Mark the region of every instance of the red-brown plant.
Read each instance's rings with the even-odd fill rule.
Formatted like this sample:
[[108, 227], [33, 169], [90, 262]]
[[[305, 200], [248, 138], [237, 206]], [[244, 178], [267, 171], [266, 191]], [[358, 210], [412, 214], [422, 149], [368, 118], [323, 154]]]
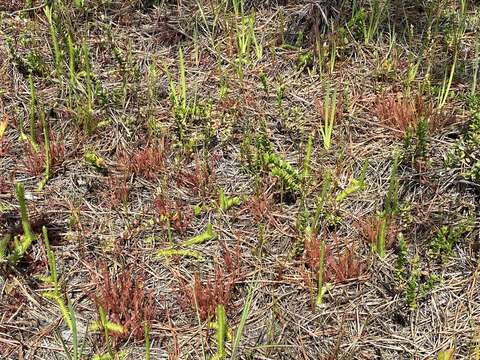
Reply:
[[[373, 216], [365, 221], [359, 221], [356, 226], [359, 230], [366, 242], [370, 245], [375, 244], [377, 240], [379, 232], [381, 228], [382, 222], [384, 220], [376, 216]], [[386, 248], [390, 248], [394, 242], [397, 229], [395, 222], [391, 218], [385, 237], [385, 244]]]
[[191, 286], [180, 280], [180, 288], [187, 301], [181, 301], [182, 305], [190, 307], [195, 312], [198, 310], [199, 315], [202, 320], [212, 319], [215, 315], [216, 307], [220, 304], [224, 305], [227, 310], [230, 306], [235, 286], [241, 278], [241, 262], [240, 249], [238, 246], [235, 252], [231, 251], [223, 244], [223, 252], [222, 256], [223, 262], [223, 266], [217, 262], [214, 267], [214, 276], [202, 282], [199, 272], [195, 272], [193, 284]]
[[[36, 150], [31, 144], [25, 145], [25, 153], [23, 161], [23, 168], [25, 172], [33, 176], [41, 174], [45, 169], [46, 162], [45, 159], [45, 147], [43, 143], [41, 143]], [[50, 132], [50, 152], [51, 168], [62, 163], [65, 157], [65, 145], [63, 139], [59, 138], [52, 132]]]
[[122, 169], [129, 175], [134, 175], [141, 176], [147, 180], [152, 180], [158, 177], [164, 172], [166, 164], [166, 159], [168, 151], [168, 146], [163, 137], [162, 140], [156, 144], [147, 145], [145, 148], [137, 150], [132, 153], [130, 153], [123, 151], [118, 154], [118, 163], [121, 169]]
[[153, 297], [152, 291], [145, 288], [144, 280], [143, 276], [133, 276], [131, 267], [127, 267], [115, 275], [111, 276], [106, 265], [102, 265], [101, 276], [97, 274], [93, 277], [96, 285], [96, 292], [91, 297], [97, 307], [104, 310], [108, 320], [121, 325], [126, 331], [122, 333], [111, 332], [111, 335], [119, 339], [126, 339], [131, 336], [137, 339], [143, 339], [144, 335], [144, 324], [150, 325], [157, 312]]
[[[323, 282], [340, 283], [357, 278], [362, 274], [365, 269], [365, 264], [356, 254], [354, 246], [345, 244], [343, 251], [338, 247], [338, 241], [335, 236], [334, 245], [325, 245]], [[317, 236], [313, 236], [304, 242], [304, 253], [303, 258], [304, 268], [308, 268], [308, 272], [301, 268], [301, 272], [305, 282], [308, 287], [313, 287], [318, 280], [321, 260], [321, 239]]]
[[274, 207], [273, 194], [268, 194], [265, 190], [261, 193], [253, 196], [245, 203], [244, 207], [253, 215], [254, 219], [257, 223], [262, 223], [266, 221], [273, 224], [274, 219], [271, 213]]
[[200, 195], [205, 196], [213, 191], [215, 179], [215, 169], [217, 158], [213, 156], [202, 162], [198, 155], [195, 158], [195, 167], [191, 170], [180, 170], [177, 175], [176, 179], [177, 185], [187, 187], [196, 195]]
[[2, 177], [0, 177], [0, 194], [9, 194], [11, 191], [13, 187], [12, 186], [7, 180]]
[[3, 138], [0, 138], [0, 157], [6, 156], [10, 149], [10, 146], [5, 138], [1, 137]]
[[190, 207], [182, 205], [178, 200], [172, 201], [168, 201], [163, 195], [158, 195], [154, 200], [154, 207], [156, 212], [158, 216], [156, 221], [166, 226], [170, 226], [176, 231], [180, 233], [184, 233], [188, 228], [192, 221], [193, 217], [193, 213]]
[[391, 94], [387, 95], [383, 95], [376, 98], [374, 111], [379, 120], [386, 125], [400, 131], [398, 135], [403, 136], [408, 129], [415, 129], [420, 118], [423, 117], [429, 118], [432, 114], [432, 109], [431, 105], [427, 105], [422, 97], [419, 95], [412, 99], [400, 95]]
[[106, 182], [108, 187], [107, 196], [109, 205], [113, 208], [115, 208], [121, 205], [125, 205], [128, 201], [128, 197], [130, 191], [128, 183], [128, 179], [121, 177], [109, 177]]

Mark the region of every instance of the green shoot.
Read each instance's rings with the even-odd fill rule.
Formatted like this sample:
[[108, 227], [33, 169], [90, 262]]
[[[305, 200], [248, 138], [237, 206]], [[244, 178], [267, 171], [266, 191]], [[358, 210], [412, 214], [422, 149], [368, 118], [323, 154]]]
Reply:
[[440, 351], [437, 356], [437, 360], [453, 360], [454, 358], [455, 350], [454, 348], [450, 348], [450, 349]]
[[339, 203], [352, 194], [359, 191], [363, 190], [365, 187], [365, 179], [366, 171], [368, 167], [368, 160], [365, 160], [362, 166], [360, 177], [357, 179], [351, 179], [351, 180], [347, 188], [337, 195], [336, 200]]
[[385, 1], [382, 7], [381, 0], [373, 0], [369, 2], [370, 4], [370, 13], [367, 21], [364, 20], [365, 16], [363, 13], [362, 23], [364, 39], [364, 44], [369, 44], [375, 36], [378, 31], [379, 25], [384, 13], [388, 6], [388, 1]]
[[256, 284], [254, 281], [250, 286], [248, 292], [243, 308], [241, 316], [239, 325], [236, 332], [232, 345], [231, 360], [235, 360], [237, 351], [248, 317], [251, 307], [253, 299], [254, 294], [256, 289]]
[[49, 271], [49, 275], [42, 278], [44, 282], [53, 286], [52, 290], [45, 291], [41, 294], [46, 298], [52, 300], [56, 303], [60, 311], [65, 322], [72, 333], [72, 337], [73, 357], [67, 349], [62, 339], [62, 344], [64, 347], [69, 358], [75, 360], [80, 360], [81, 356], [82, 350], [79, 351], [78, 337], [75, 313], [74, 312], [72, 305], [69, 299], [67, 299], [68, 304], [65, 303], [64, 297], [61, 292], [60, 284], [58, 279], [56, 263], [55, 257], [53, 252], [51, 249], [49, 241], [47, 228], [43, 225], [42, 230]]
[[397, 239], [398, 237], [398, 254], [395, 265], [396, 275], [401, 279], [405, 279], [406, 275], [406, 267], [408, 263], [408, 245], [402, 233], [399, 233]]
[[16, 194], [20, 207], [20, 212], [21, 222], [24, 234], [19, 238], [14, 240], [14, 248], [8, 259], [11, 264], [16, 264], [28, 249], [32, 243], [36, 238], [35, 234], [33, 232], [29, 221], [25, 198], [25, 191], [24, 186], [20, 183], [16, 183]]
[[35, 86], [33, 80], [32, 74], [29, 74], [29, 79], [30, 101], [30, 109], [29, 113], [30, 129], [30, 141], [35, 150], [38, 148], [36, 141], [37, 137], [36, 130], [36, 119], [38, 111], [37, 105], [38, 105]]
[[325, 96], [323, 120], [323, 125], [319, 128], [322, 136], [324, 147], [328, 151], [331, 147], [331, 142], [335, 119], [336, 111], [336, 92], [334, 89], [333, 93], [327, 92]]
[[75, 59], [75, 46], [73, 41], [71, 32], [69, 31], [67, 35], [67, 44], [69, 59], [69, 69], [70, 91], [70, 96], [72, 96], [77, 84], [76, 68]]
[[262, 87], [266, 95], [270, 94], [269, 93], [268, 83], [267, 78], [264, 72], [262, 71], [259, 76]]
[[240, 205], [241, 204], [241, 200], [239, 196], [230, 197], [226, 196], [224, 190], [220, 188], [219, 197], [219, 202], [220, 210], [224, 212], [231, 208], [231, 207]]
[[103, 169], [105, 166], [105, 160], [95, 153], [91, 151], [86, 151], [84, 155], [84, 159], [87, 164], [97, 169]]
[[480, 36], [477, 36], [475, 50], [475, 57], [473, 67], [473, 78], [471, 88], [471, 95], [473, 96], [476, 94], [478, 77], [479, 76], [480, 58]]
[[151, 358], [151, 352], [150, 333], [150, 329], [148, 324], [146, 322], [144, 325], [145, 349], [145, 360], [150, 360]]
[[319, 306], [322, 304], [323, 297], [325, 293], [327, 288], [325, 284], [324, 283], [324, 275], [325, 265], [324, 261], [325, 255], [325, 242], [321, 240], [320, 247], [319, 263], [318, 282], [318, 290], [317, 294], [316, 305]]
[[169, 257], [176, 256], [187, 257], [191, 257], [203, 262], [204, 258], [197, 251], [184, 249], [177, 249], [167, 248], [169, 249], [164, 249], [157, 251], [156, 256], [159, 257]]
[[297, 170], [291, 165], [279, 156], [273, 153], [264, 153], [263, 156], [263, 162], [267, 167], [270, 171], [270, 174], [277, 177], [281, 180], [283, 185], [289, 190], [294, 191], [300, 191], [301, 177]]
[[419, 264], [420, 260], [417, 255], [413, 260], [411, 273], [410, 277], [407, 282], [405, 292], [406, 301], [408, 305], [411, 309], [415, 309], [417, 306], [417, 297], [418, 281], [419, 283], [421, 273]]
[[50, 33], [52, 41], [56, 73], [59, 78], [63, 74], [62, 67], [62, 53], [57, 35], [57, 31], [55, 27], [55, 23], [53, 15], [53, 10], [51, 6], [47, 5], [44, 9], [44, 13], [47, 19], [49, 25]]
[[324, 207], [328, 196], [331, 190], [332, 180], [332, 173], [329, 171], [327, 171], [323, 179], [322, 187], [321, 192], [316, 201], [314, 217], [312, 223], [312, 231], [317, 231], [319, 223], [320, 217], [323, 213]]
[[44, 177], [37, 187], [37, 191], [41, 191], [47, 182], [50, 178], [51, 174], [51, 162], [52, 162], [50, 150], [49, 129], [45, 113], [43, 110], [40, 115], [40, 118], [43, 131], [44, 139], [45, 162], [45, 173]]
[[185, 241], [180, 244], [181, 246], [186, 247], [194, 245], [201, 244], [208, 241], [216, 239], [218, 235], [217, 234], [213, 229], [213, 227], [211, 223], [207, 224], [207, 228], [204, 232]]
[[86, 102], [83, 117], [83, 125], [89, 135], [91, 133], [95, 130], [97, 124], [93, 124], [93, 117], [94, 95], [94, 88], [92, 76], [92, 67], [90, 57], [90, 51], [88, 46], [86, 42], [84, 41], [81, 48], [83, 68], [84, 70], [80, 73], [85, 77], [86, 85], [85, 83], [86, 91]]
[[389, 226], [392, 219], [398, 211], [399, 206], [398, 201], [399, 182], [398, 173], [398, 168], [400, 161], [400, 157], [397, 153], [395, 157], [390, 174], [389, 187], [386, 197], [383, 211], [378, 216], [379, 225], [376, 239], [375, 250], [382, 259], [385, 255], [385, 241]]
[[311, 158], [313, 142], [313, 135], [310, 135], [307, 142], [305, 150], [305, 155], [303, 165], [303, 169], [301, 177], [303, 180], [305, 186], [309, 185], [308, 184], [308, 180], [310, 176], [311, 170]]
[[217, 349], [217, 353], [213, 356], [212, 360], [221, 360], [225, 359], [226, 352], [225, 349], [225, 338], [227, 334], [227, 321], [225, 309], [222, 304], [218, 304], [216, 310], [216, 331]]
[[449, 96], [452, 83], [456, 67], [458, 55], [458, 51], [455, 51], [454, 58], [453, 62], [451, 66], [449, 76], [448, 74], [447, 76], [448, 72], [446, 69], [441, 89], [440, 90], [437, 101], [437, 105], [438, 109], [442, 109], [445, 105]]
[[6, 258], [8, 246], [11, 240], [11, 236], [12, 235], [8, 234], [0, 238], [0, 263], [6, 260]]

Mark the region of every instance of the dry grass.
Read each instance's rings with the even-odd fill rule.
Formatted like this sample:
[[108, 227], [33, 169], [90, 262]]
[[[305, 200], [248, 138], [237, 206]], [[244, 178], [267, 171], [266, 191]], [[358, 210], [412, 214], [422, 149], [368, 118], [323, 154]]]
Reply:
[[[391, 3], [389, 17], [381, 19], [377, 32], [366, 45], [360, 16], [347, 1], [245, 1], [245, 12], [256, 17], [252, 27], [262, 55], [251, 40], [247, 57], [238, 59], [242, 24], [231, 7], [217, 7], [218, 1], [201, 1], [203, 15], [196, 1], [85, 1], [86, 13], [69, 3], [59, 11], [55, 30], [60, 43], [63, 76], [56, 73], [52, 36], [42, 8], [14, 14], [24, 2], [0, 2], [0, 84], [0, 119], [10, 119], [0, 143], [0, 237], [23, 235], [14, 183], [24, 183], [33, 232], [47, 225], [63, 293], [71, 299], [80, 338], [86, 337], [83, 360], [108, 351], [99, 334], [86, 334], [87, 326], [98, 318], [98, 307], [104, 308], [108, 319], [127, 328], [125, 334], [111, 333], [114, 352], [127, 351], [126, 359], [145, 358], [144, 322], [149, 324], [153, 359], [197, 359], [213, 357], [217, 347], [211, 325], [218, 303], [226, 306], [229, 331], [236, 332], [242, 322], [242, 308], [251, 288], [255, 291], [237, 351], [238, 359], [436, 359], [440, 351], [454, 348], [456, 359], [468, 359], [480, 327], [480, 288], [478, 280], [478, 184], [463, 177], [466, 164], [445, 168], [444, 159], [473, 119], [466, 97], [470, 89], [479, 6], [469, 1], [467, 27], [459, 46], [458, 67], [454, 73], [451, 91], [441, 112], [435, 108], [443, 75], [453, 61], [453, 33], [459, 12], [458, 2], [446, 1], [429, 33], [426, 8], [413, 1]], [[33, 242], [16, 269], [0, 261], [0, 359], [59, 359], [65, 356], [60, 337], [71, 347], [72, 340], [56, 306], [40, 295], [44, 288], [37, 276], [45, 273], [47, 258], [41, 242]], [[53, 170], [42, 191], [37, 190], [45, 169], [45, 151], [40, 123], [37, 132], [38, 152], [19, 133], [29, 136], [30, 70], [40, 108], [48, 109]], [[380, 232], [378, 214], [384, 209], [394, 155], [399, 154], [399, 208], [388, 228], [385, 258], [371, 250]], [[456, 225], [471, 218], [471, 229], [465, 232], [444, 264], [430, 259], [427, 253], [438, 228]], [[338, 97], [331, 149], [325, 151], [320, 133], [326, 89], [336, 88]], [[263, 170], [264, 154], [276, 155], [300, 174], [294, 195], [275, 174]], [[411, 161], [412, 151], [404, 147], [406, 135], [413, 129], [413, 146], [418, 144], [417, 128], [422, 118], [429, 120], [421, 166]], [[317, 292], [321, 241], [326, 242], [324, 282], [332, 283], [318, 307], [311, 298]], [[89, 105], [98, 128], [89, 135], [82, 128], [82, 116], [71, 116]], [[336, 196], [354, 185], [367, 158], [365, 185], [338, 202]], [[325, 53], [324, 66], [335, 56], [334, 68], [319, 68], [318, 42], [333, 52], [333, 39], [336, 53]], [[241, 203], [224, 211], [219, 208], [219, 191]], [[173, 88], [180, 98], [185, 81], [185, 119], [173, 101]], [[303, 168], [308, 137], [313, 137], [309, 167]], [[76, 48], [71, 63], [66, 34], [70, 31]], [[406, 291], [418, 295], [417, 308], [409, 308]], [[211, 225], [218, 237], [202, 240], [202, 232]], [[403, 280], [396, 276], [401, 256], [406, 256]], [[179, 47], [184, 53], [185, 79], [180, 73]], [[368, 24], [371, 1], [361, 0]], [[388, 76], [378, 76], [377, 64], [388, 66]], [[428, 289], [431, 274], [442, 279]], [[85, 51], [87, 43], [91, 70], [89, 79]], [[399, 233], [405, 238], [406, 250], [399, 248]], [[226, 336], [227, 358], [234, 343]], [[418, 63], [414, 77], [406, 79], [408, 71]], [[100, 163], [85, 158], [95, 153]], [[316, 229], [309, 227], [317, 216]]]

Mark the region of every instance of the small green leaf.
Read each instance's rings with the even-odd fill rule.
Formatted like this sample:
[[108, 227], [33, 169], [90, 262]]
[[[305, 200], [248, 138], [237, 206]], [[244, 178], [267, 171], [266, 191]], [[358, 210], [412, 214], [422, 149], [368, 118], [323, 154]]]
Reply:
[[207, 224], [207, 228], [204, 232], [181, 243], [180, 245], [186, 247], [198, 244], [204, 243], [204, 242], [216, 239], [218, 235], [217, 234], [213, 229], [213, 227], [211, 223]]

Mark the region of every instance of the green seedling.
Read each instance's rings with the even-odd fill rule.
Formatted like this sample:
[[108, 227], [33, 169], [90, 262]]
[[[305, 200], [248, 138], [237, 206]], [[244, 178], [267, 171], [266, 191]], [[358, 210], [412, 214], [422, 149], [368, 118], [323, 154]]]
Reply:
[[284, 83], [282, 83], [277, 87], [276, 94], [276, 104], [279, 109], [283, 110], [283, 106], [282, 108], [284, 97], [285, 99], [285, 93], [286, 87]]
[[239, 325], [235, 334], [232, 345], [231, 356], [231, 360], [235, 360], [238, 347], [246, 324], [253, 300], [253, 297], [256, 290], [256, 281], [252, 282], [249, 288], [247, 296], [243, 307]]
[[323, 297], [327, 289], [326, 284], [324, 283], [325, 257], [325, 242], [321, 240], [320, 249], [319, 262], [318, 283], [317, 297], [316, 301], [316, 305], [319, 306], [322, 304]]
[[47, 259], [49, 274], [40, 278], [45, 283], [50, 285], [54, 288], [43, 292], [42, 296], [55, 302], [57, 305], [64, 321], [72, 333], [72, 351], [69, 351], [62, 337], [60, 335], [61, 342], [68, 359], [71, 360], [80, 360], [82, 357], [83, 349], [85, 344], [86, 334], [82, 345], [79, 349], [77, 326], [75, 313], [68, 297], [66, 303], [63, 295], [58, 277], [55, 255], [51, 249], [49, 241], [47, 228], [43, 225], [42, 229], [43, 237]]
[[5, 234], [0, 240], [0, 263], [5, 261], [8, 259], [6, 258], [8, 247], [9, 242], [10, 244], [11, 238], [12, 238], [10, 234]]
[[37, 137], [36, 130], [36, 119], [38, 111], [38, 103], [35, 86], [33, 80], [32, 74], [29, 74], [29, 79], [30, 101], [29, 118], [30, 124], [30, 141], [34, 150], [38, 150], [38, 146], [36, 142]]
[[95, 123], [93, 113], [94, 103], [97, 93], [92, 70], [92, 66], [90, 56], [90, 50], [86, 41], [82, 41], [82, 45], [80, 51], [81, 55], [82, 71], [78, 72], [76, 76], [79, 79], [85, 79], [83, 86], [84, 90], [83, 91], [85, 99], [83, 104], [78, 107], [77, 112], [78, 112], [77, 117], [80, 124], [86, 130], [87, 134], [90, 134], [101, 125]]
[[77, 86], [77, 80], [76, 67], [75, 58], [76, 48], [73, 41], [71, 32], [69, 31], [67, 35], [67, 44], [69, 60], [68, 66], [69, 70], [69, 78], [70, 92], [69, 97], [70, 95], [70, 100], [71, 106], [73, 103], [72, 98], [74, 94], [75, 90]]
[[117, 358], [114, 354], [111, 344], [110, 337], [110, 332], [114, 332], [121, 333], [125, 332], [124, 327], [107, 319], [105, 312], [102, 307], [98, 307], [99, 320], [94, 322], [90, 324], [90, 328], [96, 331], [103, 331], [104, 336], [104, 340], [107, 348], [107, 353], [101, 356], [109, 355], [112, 360]]
[[473, 74], [472, 79], [473, 77], [471, 88], [471, 96], [475, 96], [477, 89], [477, 83], [479, 74], [480, 62], [480, 36], [477, 36], [475, 50], [475, 57], [473, 67]]
[[380, 212], [377, 217], [378, 225], [378, 231], [376, 237], [376, 242], [374, 245], [374, 249], [382, 259], [385, 255], [385, 243], [386, 237], [390, 223], [399, 210], [398, 197], [399, 185], [398, 170], [400, 159], [398, 153], [395, 157], [390, 174], [389, 187], [386, 197], [383, 211]]
[[49, 26], [53, 49], [53, 53], [55, 62], [55, 67], [57, 76], [59, 77], [63, 74], [62, 67], [62, 60], [63, 56], [60, 45], [57, 35], [57, 29], [56, 29], [52, 6], [48, 5], [44, 7], [44, 13], [47, 19]]
[[205, 208], [203, 204], [199, 203], [201, 204], [198, 204], [194, 205], [193, 209], [194, 213], [195, 218], [196, 217], [199, 217], [204, 209]]
[[[369, 44], [373, 38], [374, 38], [378, 31], [379, 26], [382, 19], [385, 11], [388, 7], [388, 0], [382, 1], [383, 0], [373, 0], [369, 2], [370, 6], [370, 12], [367, 20], [364, 12], [361, 18], [362, 26], [364, 38], [364, 43]], [[382, 2], [384, 3], [382, 7]]]
[[450, 68], [450, 72], [448, 74], [448, 69], [446, 69], [444, 76], [444, 77], [437, 100], [437, 106], [439, 110], [443, 108], [445, 105], [449, 96], [452, 83], [457, 63], [458, 55], [458, 51], [456, 50], [454, 54], [454, 59], [452, 64]]
[[120, 333], [120, 334], [125, 332], [125, 328], [121, 325], [110, 321], [105, 319], [105, 322], [102, 322], [102, 320], [98, 321], [95, 321], [90, 324], [89, 329], [92, 331], [98, 331], [106, 329], [109, 332]]
[[398, 253], [395, 265], [396, 274], [399, 279], [401, 280], [405, 279], [407, 270], [408, 260], [408, 245], [402, 233], [399, 233], [397, 237], [398, 241]]
[[304, 188], [304, 192], [306, 191], [306, 187], [308, 187], [310, 175], [311, 173], [311, 158], [313, 143], [313, 135], [310, 135], [307, 141], [306, 147], [305, 150], [305, 155], [303, 164], [303, 168], [302, 172], [301, 177], [303, 181]]
[[145, 360], [151, 360], [151, 351], [150, 332], [150, 328], [148, 324], [146, 322], [144, 325], [144, 329], [145, 347]]
[[451, 348], [449, 349], [440, 351], [437, 356], [437, 360], [453, 360], [454, 358], [455, 349]]
[[77, 8], [82, 9], [84, 9], [84, 0], [74, 0], [74, 4]]
[[227, 335], [227, 319], [225, 310], [224, 305], [218, 303], [216, 310], [216, 322], [214, 326], [216, 331], [217, 348], [217, 352], [212, 358], [212, 360], [221, 360], [225, 359], [226, 354], [225, 347], [225, 339]]
[[95, 153], [91, 151], [86, 151], [84, 155], [84, 159], [87, 164], [93, 167], [97, 170], [100, 170], [105, 169], [105, 163], [104, 159], [99, 156]]
[[107, 353], [103, 354], [98, 354], [92, 357], [92, 360], [122, 360], [127, 358], [128, 354], [129, 353], [125, 350], [114, 354]]
[[186, 135], [187, 117], [190, 110], [187, 101], [187, 90], [185, 72], [185, 67], [184, 54], [181, 46], [178, 51], [179, 65], [179, 78], [178, 89], [169, 70], [165, 67], [164, 71], [166, 73], [169, 85], [169, 94], [172, 105], [173, 112], [178, 129], [180, 143], [183, 144], [186, 142]]
[[322, 188], [320, 193], [316, 200], [314, 216], [312, 222], [312, 231], [317, 231], [319, 226], [320, 217], [324, 213], [325, 203], [326, 203], [330, 193], [332, 185], [332, 179], [333, 175], [329, 170], [325, 174], [322, 184]]
[[424, 158], [427, 156], [428, 150], [428, 120], [424, 117], [422, 117], [418, 122], [416, 131], [417, 141], [415, 151], [415, 156], [419, 158]]
[[264, 72], [262, 71], [259, 76], [262, 87], [266, 95], [270, 94], [269, 93], [268, 89], [268, 85], [267, 78]]
[[337, 103], [336, 102], [336, 90], [332, 91], [334, 92], [327, 91], [325, 98], [323, 112], [324, 110], [323, 117], [323, 123], [320, 127], [320, 132], [322, 136], [324, 147], [327, 151], [331, 148], [332, 142], [331, 144], [335, 120]]
[[176, 256], [187, 257], [191, 257], [196, 259], [200, 261], [204, 261], [204, 259], [200, 254], [199, 252], [193, 250], [179, 249], [174, 249], [171, 248], [167, 249], [159, 250], [156, 254], [157, 257], [169, 257]]
[[[213, 230], [213, 226], [209, 223], [206, 230], [202, 233], [185, 241], [180, 243], [178, 247], [189, 247], [195, 245], [201, 244], [208, 241], [215, 239], [218, 237], [217, 233]], [[159, 257], [184, 256], [188, 257], [192, 257], [203, 262], [204, 258], [196, 251], [187, 249], [178, 249], [171, 247], [170, 248], [159, 250], [156, 255]]]
[[454, 246], [464, 237], [466, 233], [470, 232], [474, 228], [471, 225], [471, 221], [467, 220], [455, 226], [450, 226], [444, 225], [439, 228], [436, 235], [430, 243], [429, 250], [429, 256], [434, 259], [439, 259], [446, 262], [452, 254]]
[[413, 261], [411, 274], [406, 284], [405, 295], [407, 304], [411, 309], [415, 309], [417, 306], [417, 296], [418, 282], [420, 278], [421, 273], [419, 264], [420, 260], [418, 256], [416, 256]]
[[24, 234], [19, 237], [14, 239], [14, 247], [11, 254], [9, 255], [8, 260], [10, 264], [15, 265], [22, 257], [29, 248], [33, 242], [36, 238], [36, 236], [33, 232], [29, 221], [25, 198], [25, 191], [24, 186], [20, 183], [16, 183], [16, 194], [20, 207], [20, 214], [22, 227]]
[[255, 22], [255, 15], [243, 15], [243, 10], [240, 18], [236, 25], [236, 38], [238, 57], [236, 60], [237, 68], [237, 72], [240, 78], [243, 79], [243, 74], [245, 66], [252, 60], [250, 54], [253, 48], [257, 60], [261, 59], [263, 55], [263, 48], [256, 38], [254, 26]]
[[216, 239], [218, 237], [217, 233], [213, 230], [213, 227], [211, 223], [209, 223], [206, 230], [202, 233], [187, 240], [181, 243], [180, 242], [180, 246], [187, 247], [204, 243], [205, 242]]
[[220, 188], [219, 197], [219, 204], [220, 210], [224, 212], [231, 208], [231, 207], [240, 205], [242, 201], [241, 201], [240, 197], [237, 196], [231, 197], [226, 196], [224, 190]]
[[49, 128], [47, 123], [46, 116], [44, 111], [42, 111], [40, 117], [43, 131], [44, 139], [45, 164], [45, 172], [44, 177], [40, 183], [38, 184], [37, 191], [42, 191], [45, 185], [50, 178], [51, 174], [51, 166], [52, 160], [50, 150]]
[[339, 203], [346, 199], [347, 197], [356, 192], [361, 191], [365, 189], [365, 179], [366, 171], [368, 167], [368, 160], [365, 160], [364, 164], [362, 166], [360, 177], [357, 179], [351, 179], [349, 184], [347, 188], [337, 195], [336, 200], [337, 203]]

